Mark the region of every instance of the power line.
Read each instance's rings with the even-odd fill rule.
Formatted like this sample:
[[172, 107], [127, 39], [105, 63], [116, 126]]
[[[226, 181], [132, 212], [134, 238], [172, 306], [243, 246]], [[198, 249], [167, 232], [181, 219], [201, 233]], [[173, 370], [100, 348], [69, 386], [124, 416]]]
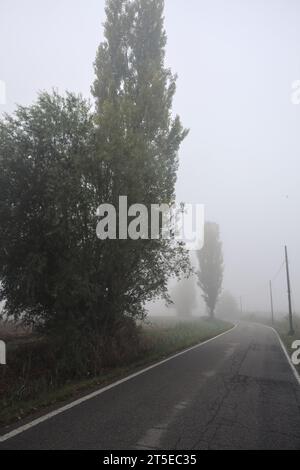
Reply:
[[285, 266], [285, 259], [280, 266], [280, 267], [272, 279], [272, 281], [275, 281], [279, 276], [283, 270], [283, 269]]
[[[243, 294], [243, 297], [247, 297], [251, 295], [253, 295], [254, 292], [265, 290], [269, 287], [269, 283], [267, 282], [263, 282], [265, 283], [260, 284], [255, 287], [254, 287], [245, 294]], [[276, 280], [279, 276], [283, 270], [283, 269], [285, 266], [285, 261], [283, 261], [280, 266], [276, 273], [271, 280], [272, 282]]]
[[[274, 282], [278, 279], [280, 275], [284, 273], [284, 269], [286, 266], [286, 260], [284, 259], [280, 265], [280, 266], [274, 275], [269, 282], [266, 282], [258, 285], [254, 288], [250, 290], [245, 294], [243, 294], [240, 298], [240, 308], [242, 308], [242, 300], [243, 298], [252, 296], [254, 292], [265, 290], [266, 291], [271, 288], [270, 283], [272, 284]], [[274, 311], [273, 296], [273, 292], [272, 295], [272, 301], [271, 299], [272, 305], [272, 316], [274, 319]], [[294, 300], [293, 299], [293, 304], [294, 304]], [[292, 292], [291, 295], [293, 295]], [[294, 309], [294, 305], [293, 306]]]
[[294, 313], [295, 315], [296, 313], [295, 302], [292, 288], [291, 291], [292, 305], [292, 309]]
[[286, 245], [285, 248], [285, 255], [286, 265], [287, 283], [288, 293], [289, 313], [289, 322], [290, 328], [289, 335], [292, 336], [294, 335], [293, 316], [292, 304], [291, 295], [291, 289], [290, 274], [289, 265], [288, 250]]

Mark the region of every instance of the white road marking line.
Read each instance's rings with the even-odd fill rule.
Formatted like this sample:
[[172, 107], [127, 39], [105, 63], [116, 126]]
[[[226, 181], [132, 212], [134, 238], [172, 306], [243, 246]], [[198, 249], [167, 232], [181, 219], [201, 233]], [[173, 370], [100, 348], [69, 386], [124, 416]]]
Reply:
[[77, 406], [102, 394], [111, 389], [129, 381], [145, 373], [166, 363], [191, 351], [201, 347], [208, 343], [213, 341], [233, 331], [238, 325], [235, 325], [234, 327], [215, 337], [214, 337], [195, 346], [178, 353], [168, 358], [150, 366], [142, 370], [116, 382], [99, 390], [94, 392], [68, 404], [36, 419], [31, 422], [19, 427], [4, 435], [0, 436], [0, 443], [8, 440], [40, 424], [56, 416]]
[[284, 344], [278, 332], [273, 328], [274, 327], [266, 326], [275, 332], [278, 338], [282, 348], [292, 369], [294, 375], [299, 385], [300, 385], [300, 377], [297, 370], [292, 361]]

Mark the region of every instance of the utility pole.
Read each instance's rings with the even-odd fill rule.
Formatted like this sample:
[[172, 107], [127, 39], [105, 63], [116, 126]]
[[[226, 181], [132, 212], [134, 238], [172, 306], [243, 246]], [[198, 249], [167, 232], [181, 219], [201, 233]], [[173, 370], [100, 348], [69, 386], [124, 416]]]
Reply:
[[292, 336], [295, 334], [293, 323], [292, 303], [291, 298], [291, 291], [290, 274], [289, 269], [288, 250], [286, 245], [285, 248], [285, 256], [286, 262], [287, 282], [288, 292], [289, 312], [289, 324], [290, 328], [289, 335]]
[[271, 314], [272, 324], [274, 327], [274, 311], [273, 298], [272, 281], [270, 281], [270, 294], [271, 310]]

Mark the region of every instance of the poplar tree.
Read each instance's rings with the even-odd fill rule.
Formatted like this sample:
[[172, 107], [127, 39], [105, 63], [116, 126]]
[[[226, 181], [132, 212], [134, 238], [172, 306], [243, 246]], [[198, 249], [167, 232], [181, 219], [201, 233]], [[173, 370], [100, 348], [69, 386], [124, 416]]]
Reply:
[[[182, 127], [179, 117], [172, 115], [172, 105], [176, 87], [176, 78], [165, 65], [166, 34], [164, 28], [164, 2], [160, 0], [107, 0], [106, 7], [105, 40], [99, 47], [95, 64], [96, 77], [92, 91], [96, 101], [96, 120], [98, 139], [99, 158], [102, 170], [102, 180], [109, 182], [104, 189], [103, 199], [117, 207], [119, 196], [127, 196], [129, 205], [139, 203], [148, 207], [152, 204], [172, 204], [175, 199], [175, 186], [178, 167], [178, 149], [188, 132]], [[172, 275], [179, 275], [181, 271], [188, 269], [188, 259], [182, 246], [160, 240], [128, 241], [107, 242], [104, 257], [106, 266], [107, 308], [112, 316], [126, 314], [137, 316], [142, 315], [145, 302], [156, 296], [167, 296], [168, 279]]]
[[202, 290], [203, 294], [202, 296], [207, 306], [211, 318], [214, 318], [216, 305], [222, 290], [223, 276], [224, 268], [222, 246], [220, 238], [220, 230], [218, 224], [209, 222], [205, 223], [205, 240], [203, 249], [198, 252], [198, 260], [199, 264], [198, 279], [199, 285]]

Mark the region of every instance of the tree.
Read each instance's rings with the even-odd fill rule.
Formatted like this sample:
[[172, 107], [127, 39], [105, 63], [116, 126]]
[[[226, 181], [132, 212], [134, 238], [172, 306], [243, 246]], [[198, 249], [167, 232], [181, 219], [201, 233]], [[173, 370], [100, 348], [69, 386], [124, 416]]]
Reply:
[[219, 226], [215, 223], [206, 222], [205, 227], [205, 237], [204, 246], [202, 250], [198, 252], [198, 260], [199, 264], [198, 281], [199, 285], [203, 292], [202, 296], [207, 306], [211, 318], [214, 318], [215, 308], [222, 289], [223, 275], [224, 268], [223, 263], [222, 244], [220, 240], [220, 235]]
[[171, 296], [178, 316], [183, 318], [187, 317], [191, 317], [195, 308], [197, 304], [196, 299], [195, 280], [194, 276], [189, 277], [191, 278], [181, 280], [176, 286], [173, 290]]
[[93, 138], [93, 121], [89, 106], [82, 98], [69, 93], [63, 98], [55, 92], [53, 94], [43, 93], [39, 96], [37, 103], [29, 107], [18, 107], [14, 116], [8, 116], [0, 122], [0, 275], [1, 282], [0, 300], [6, 300], [5, 309], [7, 315], [22, 319], [28, 323], [46, 325], [69, 321], [79, 316], [80, 306], [87, 294], [87, 286], [84, 281], [87, 274], [86, 256], [90, 248], [88, 241], [91, 236], [91, 208], [94, 202], [92, 193], [83, 176], [88, 172], [89, 152]]
[[[173, 204], [175, 197], [175, 185], [178, 166], [178, 150], [187, 133], [182, 127], [179, 117], [172, 118], [172, 103], [176, 88], [176, 77], [164, 66], [166, 39], [163, 16], [164, 2], [160, 0], [107, 0], [106, 7], [105, 39], [99, 48], [95, 63], [96, 79], [92, 90], [96, 101], [96, 118], [99, 154], [103, 181], [109, 181], [103, 199], [118, 208], [119, 196], [127, 196], [129, 205], [138, 203], [146, 205], [149, 209], [151, 204]], [[108, 304], [103, 308], [109, 311], [110, 320], [117, 319], [124, 314], [132, 316], [144, 316], [144, 303], [158, 296], [167, 297], [168, 280], [171, 275], [178, 275], [182, 270], [186, 270], [189, 263], [182, 246], [164, 240], [154, 240], [120, 241], [106, 243], [103, 249], [103, 262], [107, 268], [105, 282], [108, 294]]]
[[96, 236], [96, 208], [103, 203], [112, 203], [117, 209], [119, 196], [128, 196], [128, 203], [155, 204], [174, 202], [179, 147], [187, 133], [183, 128], [178, 117], [172, 118], [172, 103], [175, 90], [175, 78], [164, 65], [166, 37], [163, 25], [163, 0], [108, 0], [106, 6], [105, 41], [100, 45], [95, 64], [96, 78], [93, 89], [97, 109], [93, 114], [85, 100], [70, 93], [63, 97], [56, 94], [42, 93], [35, 104], [29, 107], [18, 107], [14, 116], [8, 116], [0, 122], [0, 298], [6, 301], [6, 313], [29, 323], [41, 326], [48, 332], [57, 331], [74, 336], [100, 333], [108, 338], [124, 319], [144, 317], [144, 303], [158, 296], [167, 296], [168, 277], [188, 271], [189, 266], [188, 257], [182, 245], [167, 240], [139, 240], [99, 241]]
[[234, 321], [238, 319], [240, 315], [240, 312], [237, 300], [236, 299], [230, 292], [226, 291], [221, 294], [217, 306], [217, 315], [219, 315], [228, 320], [232, 320]]

